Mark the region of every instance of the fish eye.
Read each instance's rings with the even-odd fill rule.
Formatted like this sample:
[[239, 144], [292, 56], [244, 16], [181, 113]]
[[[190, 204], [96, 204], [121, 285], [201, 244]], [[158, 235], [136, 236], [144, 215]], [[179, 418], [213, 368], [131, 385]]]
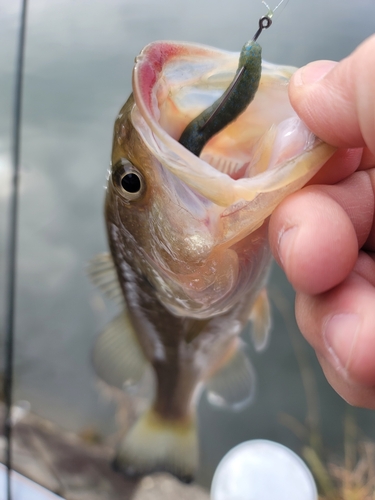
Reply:
[[139, 192], [141, 188], [141, 180], [139, 176], [137, 174], [133, 173], [128, 173], [123, 176], [121, 180], [121, 184], [123, 188], [126, 192], [134, 194]]
[[112, 175], [113, 181], [118, 190], [123, 197], [130, 201], [138, 199], [143, 193], [145, 185], [142, 174], [129, 162], [124, 159], [122, 159], [114, 166]]

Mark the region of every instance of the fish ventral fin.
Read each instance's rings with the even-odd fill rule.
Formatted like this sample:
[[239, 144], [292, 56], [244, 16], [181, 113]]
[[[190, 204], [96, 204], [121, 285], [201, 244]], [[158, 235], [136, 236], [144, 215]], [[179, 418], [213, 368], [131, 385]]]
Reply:
[[95, 256], [89, 263], [87, 269], [88, 274], [93, 284], [99, 288], [105, 295], [119, 305], [124, 302], [122, 291], [119, 282], [115, 266], [112, 258], [109, 253], [103, 253]]
[[148, 364], [135, 335], [133, 328], [126, 310], [112, 320], [108, 325], [104, 331], [100, 334], [95, 343], [92, 356], [95, 371], [100, 378], [109, 385], [122, 389], [136, 385], [141, 379], [145, 373], [145, 369]]
[[119, 445], [113, 465], [115, 469], [127, 476], [137, 476], [157, 472], [168, 472], [172, 474], [184, 483], [189, 483], [193, 480], [198, 464], [198, 446], [195, 419], [192, 415], [179, 420], [169, 420], [161, 417], [152, 407], [141, 416]]
[[271, 317], [271, 310], [267, 292], [265, 288], [262, 289], [252, 307], [249, 317], [252, 324], [251, 335], [255, 350], [259, 352], [265, 349], [269, 342], [271, 326], [272, 326]]
[[206, 383], [207, 399], [213, 405], [220, 408], [239, 411], [251, 403], [254, 397], [255, 389], [255, 372], [243, 348], [240, 340], [238, 339], [236, 348], [227, 363], [218, 370], [214, 374]]

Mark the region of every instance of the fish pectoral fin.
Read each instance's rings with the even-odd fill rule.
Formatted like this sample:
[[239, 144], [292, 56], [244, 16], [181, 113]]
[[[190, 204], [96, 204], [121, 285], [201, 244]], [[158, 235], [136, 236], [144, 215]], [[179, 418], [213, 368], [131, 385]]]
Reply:
[[118, 304], [123, 304], [123, 296], [113, 259], [109, 253], [103, 253], [95, 256], [89, 263], [87, 269], [88, 274], [93, 284], [99, 288], [107, 297], [113, 300]]
[[136, 476], [143, 475], [158, 471], [169, 472], [186, 484], [193, 480], [198, 464], [198, 445], [195, 419], [192, 415], [180, 420], [166, 420], [152, 409], [148, 409], [138, 420], [119, 445], [113, 467], [118, 471], [128, 476]]
[[148, 364], [146, 359], [137, 340], [130, 320], [126, 311], [124, 311], [110, 322], [105, 330], [100, 334], [95, 343], [92, 355], [93, 364], [97, 375], [105, 382], [109, 385], [123, 389], [129, 386], [133, 386], [139, 382], [145, 373], [145, 369]]
[[255, 373], [250, 361], [243, 349], [240, 341], [238, 341], [238, 345], [228, 362], [217, 371], [206, 383], [207, 399], [213, 405], [218, 407], [231, 409], [236, 411], [242, 409], [250, 403], [254, 397], [255, 387]]
[[266, 289], [263, 288], [252, 307], [249, 317], [252, 324], [251, 333], [252, 340], [256, 351], [263, 351], [267, 346], [269, 341], [271, 326], [271, 309]]

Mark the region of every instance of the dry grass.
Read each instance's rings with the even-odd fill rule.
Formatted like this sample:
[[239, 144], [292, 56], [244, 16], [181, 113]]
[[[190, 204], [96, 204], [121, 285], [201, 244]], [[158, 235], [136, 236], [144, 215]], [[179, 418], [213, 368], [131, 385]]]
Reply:
[[368, 441], [357, 441], [358, 431], [353, 419], [347, 418], [345, 423], [344, 458], [341, 460], [328, 460], [326, 464], [319, 456], [317, 452], [311, 447], [304, 447], [303, 454], [305, 459], [314, 475], [321, 492], [318, 500], [375, 500], [375, 443]]
[[307, 412], [305, 425], [290, 415], [280, 414], [280, 421], [296, 435], [302, 443], [309, 443], [302, 451], [302, 455], [314, 476], [320, 492], [319, 500], [375, 500], [375, 443], [363, 438], [353, 418], [347, 415], [344, 424], [344, 452], [339, 458], [327, 456], [327, 451], [323, 445], [320, 424], [319, 393], [313, 370], [308, 360], [295, 320], [292, 308], [281, 292], [275, 287], [270, 290], [273, 302], [283, 317], [300, 368], [301, 378], [305, 391], [307, 407]]

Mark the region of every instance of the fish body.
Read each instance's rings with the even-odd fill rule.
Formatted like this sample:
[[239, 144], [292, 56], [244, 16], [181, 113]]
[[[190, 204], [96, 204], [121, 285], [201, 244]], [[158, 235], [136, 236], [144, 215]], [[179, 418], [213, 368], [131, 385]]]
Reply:
[[133, 75], [133, 93], [120, 111], [115, 123], [111, 166], [105, 204], [105, 216], [111, 256], [101, 256], [92, 265], [91, 272], [94, 282], [121, 304], [123, 311], [99, 338], [94, 350], [94, 361], [97, 372], [106, 382], [119, 387], [137, 382], [143, 377], [147, 366], [151, 367], [155, 380], [155, 394], [149, 409], [135, 424], [119, 445], [115, 462], [117, 468], [128, 474], [141, 474], [164, 469], [184, 480], [191, 480], [197, 468], [198, 448], [195, 427], [195, 406], [202, 388], [206, 388], [209, 400], [218, 405], [239, 408], [253, 396], [254, 376], [250, 363], [241, 347], [240, 334], [250, 320], [253, 324], [253, 341], [259, 351], [266, 345], [270, 326], [269, 307], [265, 290], [271, 259], [267, 238], [268, 219], [277, 204], [287, 195], [303, 186], [332, 154], [333, 149], [316, 138], [297, 117], [290, 105], [287, 92], [288, 80], [295, 69], [263, 63], [259, 88], [252, 102], [238, 118], [209, 140], [198, 157], [177, 141], [187, 125], [221, 96], [232, 80], [238, 66], [238, 54], [194, 44], [169, 42], [156, 42], [147, 46], [136, 59]]

